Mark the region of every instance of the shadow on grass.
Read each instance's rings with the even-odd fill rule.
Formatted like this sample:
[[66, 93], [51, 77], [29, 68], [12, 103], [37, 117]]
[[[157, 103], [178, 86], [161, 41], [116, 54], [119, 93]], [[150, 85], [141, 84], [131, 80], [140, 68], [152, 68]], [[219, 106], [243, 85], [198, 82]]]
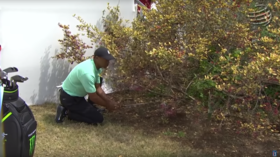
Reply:
[[223, 128], [221, 131], [217, 132], [212, 131], [211, 128], [214, 128], [216, 126], [210, 124], [209, 121], [205, 120], [195, 117], [187, 117], [174, 119], [170, 119], [168, 123], [163, 124], [164, 121], [162, 120], [160, 115], [155, 113], [156, 108], [152, 106], [148, 106], [145, 111], [143, 108], [135, 108], [112, 114], [108, 115], [107, 118], [113, 123], [117, 125], [126, 126], [132, 126], [138, 130], [142, 130], [146, 135], [153, 136], [161, 135], [167, 137], [174, 140], [178, 142], [182, 145], [185, 145], [195, 150], [202, 150], [205, 152], [212, 152], [203, 155], [210, 156], [214, 154], [222, 156], [237, 156], [258, 157], [271, 156], [273, 150], [277, 150], [280, 151], [280, 143], [279, 138], [275, 137], [268, 137], [261, 140], [245, 135], [236, 134], [233, 130]]

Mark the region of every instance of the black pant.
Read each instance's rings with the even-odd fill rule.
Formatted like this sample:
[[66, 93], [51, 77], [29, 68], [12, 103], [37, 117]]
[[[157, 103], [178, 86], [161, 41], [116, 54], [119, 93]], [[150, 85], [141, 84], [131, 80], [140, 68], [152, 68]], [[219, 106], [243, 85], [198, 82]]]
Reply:
[[86, 101], [84, 97], [77, 97], [71, 96], [68, 94], [62, 89], [61, 88], [60, 97], [61, 105], [68, 109], [68, 117], [69, 119], [90, 124], [95, 124], [104, 122], [103, 121], [103, 115], [99, 112], [98, 112], [96, 107], [91, 104], [90, 102]]

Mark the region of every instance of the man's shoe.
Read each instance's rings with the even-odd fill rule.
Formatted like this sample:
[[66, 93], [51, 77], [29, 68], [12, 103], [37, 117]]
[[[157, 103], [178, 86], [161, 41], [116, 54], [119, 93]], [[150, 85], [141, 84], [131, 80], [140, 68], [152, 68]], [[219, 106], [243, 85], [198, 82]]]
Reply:
[[64, 107], [60, 105], [57, 107], [57, 111], [55, 121], [58, 123], [62, 123], [63, 122], [63, 118], [65, 118], [67, 114], [66, 113], [67, 109]]

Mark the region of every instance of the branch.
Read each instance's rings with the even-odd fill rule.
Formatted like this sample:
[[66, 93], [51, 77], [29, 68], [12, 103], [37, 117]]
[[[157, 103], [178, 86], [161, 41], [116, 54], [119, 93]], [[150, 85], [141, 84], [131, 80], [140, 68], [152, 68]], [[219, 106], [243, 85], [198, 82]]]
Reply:
[[258, 98], [261, 94], [262, 87], [260, 87], [257, 99], [256, 103], [252, 111], [252, 113], [253, 115], [255, 111], [258, 107], [259, 99]]
[[239, 99], [244, 100], [244, 98], [240, 96], [236, 96], [225, 92], [226, 91], [219, 91], [222, 92], [224, 94], [228, 95], [230, 97], [235, 99]]
[[187, 96], [193, 100], [195, 101], [197, 100], [193, 97], [187, 94], [187, 92], [185, 92], [181, 89], [176, 88], [174, 87], [170, 87], [173, 89]]
[[148, 90], [148, 91], [157, 95], [158, 95], [171, 98], [174, 99], [175, 99], [173, 96], [169, 95], [167, 95], [160, 93], [155, 92], [149, 89]]
[[196, 100], [196, 99], [191, 96], [187, 94], [187, 91], [191, 85], [194, 81], [194, 79], [198, 76], [195, 75], [189, 83], [184, 92], [181, 88], [180, 91], [180, 92], [187, 96], [193, 100], [197, 101]]
[[166, 83], [169, 84], [169, 82], [164, 79], [163, 75], [160, 70], [157, 64], [155, 64], [156, 68], [156, 69], [160, 75], [162, 80]]
[[[186, 88], [186, 92], [190, 86], [194, 81], [195, 78], [197, 78], [197, 75], [195, 73], [194, 76], [190, 81]], [[184, 87], [186, 84], [186, 80], [184, 83]], [[182, 77], [184, 77], [183, 75]]]
[[211, 108], [211, 100], [212, 96], [210, 90], [208, 93], [209, 96], [208, 101], [208, 113], [212, 113]]
[[227, 101], [225, 107], [226, 105], [226, 110], [227, 114], [226, 112], [225, 117], [228, 115], [230, 115], [230, 108], [229, 110], [230, 98], [232, 97], [228, 97]]
[[121, 106], [127, 108], [136, 107], [142, 105], [152, 104], [157, 103], [161, 103], [161, 101], [155, 101], [157, 102], [152, 101], [154, 102], [140, 103], [133, 104], [127, 105], [126, 105]]
[[275, 85], [279, 85], [280, 87], [280, 83], [277, 81], [262, 81], [263, 84], [268, 84]]

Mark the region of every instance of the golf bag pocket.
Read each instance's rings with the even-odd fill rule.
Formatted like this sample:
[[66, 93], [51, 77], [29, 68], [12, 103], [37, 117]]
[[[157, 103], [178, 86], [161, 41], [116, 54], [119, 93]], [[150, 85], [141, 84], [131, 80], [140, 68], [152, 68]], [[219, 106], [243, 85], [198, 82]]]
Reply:
[[3, 122], [2, 120], [3, 128], [2, 139], [4, 147], [4, 157], [21, 157], [21, 139], [22, 135], [21, 126], [18, 120], [9, 109], [3, 116]]
[[25, 126], [23, 128], [23, 140], [22, 147], [23, 145], [22, 150], [22, 157], [32, 157], [34, 153], [36, 140], [36, 134], [37, 122], [33, 120], [32, 120], [25, 124]]
[[[6, 119], [6, 124], [4, 121], [4, 126], [7, 136], [7, 141], [5, 146], [6, 152], [6, 157], [14, 156], [15, 157], [32, 157], [34, 153], [35, 148], [37, 123], [34, 117], [32, 112], [25, 102], [25, 101], [20, 98], [20, 97], [15, 101], [6, 103], [5, 105], [8, 109], [8, 113], [12, 116], [9, 116], [11, 117]], [[17, 155], [14, 153], [18, 152], [18, 154]], [[14, 138], [17, 137], [19, 138]], [[11, 138], [12, 140], [9, 139]]]
[[19, 96], [18, 85], [15, 86], [11, 88], [6, 88], [6, 87], [4, 88], [3, 101], [5, 102], [9, 102], [17, 100]]
[[23, 101], [20, 97], [18, 100], [12, 103], [15, 108], [17, 111], [19, 120], [22, 126], [22, 144], [21, 142], [22, 148], [22, 157], [32, 157], [34, 153], [35, 147], [36, 138], [36, 134], [37, 122], [36, 122], [31, 110], [30, 110], [29, 106], [26, 105], [25, 101]]

